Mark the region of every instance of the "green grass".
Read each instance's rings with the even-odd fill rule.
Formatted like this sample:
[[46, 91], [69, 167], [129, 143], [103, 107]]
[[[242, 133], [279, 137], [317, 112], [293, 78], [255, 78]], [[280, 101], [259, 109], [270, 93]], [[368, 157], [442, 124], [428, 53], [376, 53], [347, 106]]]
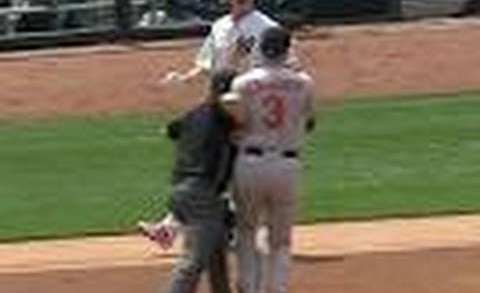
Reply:
[[352, 102], [328, 109], [321, 119], [321, 126], [308, 143], [306, 156], [305, 189], [300, 216], [303, 221], [355, 219], [395, 216], [412, 216], [476, 212], [480, 211], [480, 137], [480, 99], [478, 95], [469, 95], [438, 99], [407, 99], [391, 101], [361, 102]]
[[170, 157], [171, 153], [170, 144], [158, 133], [163, 121], [155, 116], [129, 117], [87, 119], [64, 119], [57, 121], [4, 123], [0, 125], [0, 222], [0, 239], [8, 239], [59, 236], [122, 230], [133, 225], [140, 217], [147, 217], [163, 211], [162, 205], [167, 194], [168, 170], [171, 162]]
[[[304, 163], [303, 189], [298, 220], [304, 222], [356, 219], [396, 216], [411, 216], [474, 212], [480, 211], [480, 99], [474, 93], [449, 98], [401, 99], [390, 101], [349, 102], [323, 109], [317, 130], [309, 137], [302, 156]], [[0, 125], [0, 241], [31, 238], [58, 237], [87, 234], [120, 232], [131, 229], [136, 221], [165, 211], [163, 206], [169, 191], [168, 180], [172, 157], [171, 144], [159, 133], [166, 119], [153, 115], [133, 115], [127, 116], [88, 118], [66, 118], [44, 121], [2, 121]]]

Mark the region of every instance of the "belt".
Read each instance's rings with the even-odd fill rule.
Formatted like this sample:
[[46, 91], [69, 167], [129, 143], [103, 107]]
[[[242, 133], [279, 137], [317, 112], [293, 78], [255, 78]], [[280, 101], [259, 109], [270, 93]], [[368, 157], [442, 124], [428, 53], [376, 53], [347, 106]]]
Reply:
[[259, 147], [258, 147], [249, 146], [244, 148], [244, 153], [251, 155], [259, 156], [263, 156], [265, 153], [272, 152], [276, 152], [280, 153], [283, 157], [288, 158], [295, 158], [299, 157], [297, 151], [291, 150], [279, 151], [275, 150], [263, 149]]

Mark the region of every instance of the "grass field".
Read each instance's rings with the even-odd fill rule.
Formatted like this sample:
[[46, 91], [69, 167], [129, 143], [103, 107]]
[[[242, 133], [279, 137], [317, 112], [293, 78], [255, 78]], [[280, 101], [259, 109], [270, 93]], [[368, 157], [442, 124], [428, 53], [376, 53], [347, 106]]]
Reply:
[[[325, 108], [319, 118], [319, 127], [309, 139], [302, 155], [304, 163], [304, 181], [298, 220], [304, 222], [398, 216], [412, 216], [451, 213], [480, 212], [480, 97], [474, 93], [443, 98], [424, 97], [420, 99], [411, 98], [386, 101], [362, 101], [350, 102]], [[173, 148], [160, 132], [166, 119], [152, 115], [122, 116], [90, 118], [68, 118], [40, 121], [2, 121], [0, 125], [0, 241], [117, 232], [129, 230], [138, 219], [161, 213], [169, 190], [168, 181]]]

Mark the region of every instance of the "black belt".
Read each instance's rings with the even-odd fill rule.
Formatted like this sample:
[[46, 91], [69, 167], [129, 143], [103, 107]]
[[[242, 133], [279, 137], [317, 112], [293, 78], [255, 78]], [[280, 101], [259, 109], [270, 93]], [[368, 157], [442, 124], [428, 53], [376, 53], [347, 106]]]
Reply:
[[[262, 156], [266, 153], [271, 152], [276, 152], [276, 150], [267, 150], [257, 147], [250, 147], [252, 146], [244, 148], [244, 151], [246, 154], [258, 156]], [[290, 158], [296, 158], [298, 157], [298, 153], [295, 151], [291, 150], [288, 150], [284, 151], [279, 151], [279, 152], [283, 157]]]

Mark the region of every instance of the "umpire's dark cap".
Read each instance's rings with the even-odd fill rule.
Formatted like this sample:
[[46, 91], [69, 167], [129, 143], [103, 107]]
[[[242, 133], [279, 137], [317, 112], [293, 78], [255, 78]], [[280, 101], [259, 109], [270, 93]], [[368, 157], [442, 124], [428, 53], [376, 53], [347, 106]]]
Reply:
[[212, 95], [217, 96], [226, 93], [230, 91], [232, 82], [235, 76], [234, 72], [227, 70], [222, 70], [224, 71], [219, 71], [212, 74], [210, 82], [210, 91]]

